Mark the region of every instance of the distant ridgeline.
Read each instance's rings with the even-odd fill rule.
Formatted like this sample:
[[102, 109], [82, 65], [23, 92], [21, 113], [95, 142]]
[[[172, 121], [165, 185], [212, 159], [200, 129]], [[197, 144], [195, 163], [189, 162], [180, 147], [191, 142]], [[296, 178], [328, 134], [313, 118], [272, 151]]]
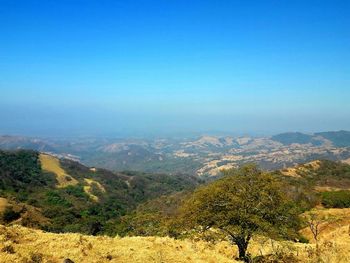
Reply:
[[298, 132], [290, 132], [278, 134], [271, 137], [272, 140], [279, 142], [283, 144], [288, 145], [295, 143], [302, 144], [306, 144], [310, 143], [314, 145], [320, 145], [327, 141], [331, 142], [335, 147], [350, 147], [350, 131], [335, 131], [333, 132], [321, 132], [313, 134], [306, 134]]
[[[208, 177], [220, 175], [222, 169], [237, 167], [245, 163], [255, 163], [264, 169], [273, 170], [318, 159], [338, 160], [350, 163], [350, 131], [336, 131], [310, 134], [295, 132], [282, 133], [277, 135], [256, 137], [252, 136], [213, 136], [205, 135], [197, 137], [167, 138], [87, 138], [83, 137], [69, 138], [36, 138], [17, 136], [0, 136], [0, 150], [12, 150], [25, 149], [48, 153], [60, 158], [74, 160], [90, 167], [99, 167], [113, 171], [136, 171], [149, 173], [182, 174], [197, 175], [203, 177]], [[58, 176], [60, 180], [64, 183], [64, 176]], [[58, 174], [63, 175], [62, 171], [58, 168]]]
[[115, 173], [101, 169], [89, 168], [79, 163], [67, 159], [60, 160], [52, 156], [33, 151], [20, 150], [18, 151], [0, 151], [0, 207], [1, 223], [16, 223], [55, 232], [78, 232], [90, 234], [116, 234], [120, 217], [133, 210], [139, 203], [165, 195], [192, 189], [200, 183], [199, 179], [190, 176], [140, 173], [134, 172]]
[[350, 145], [350, 132], [348, 131], [340, 131], [336, 132], [325, 132], [315, 133], [316, 136], [320, 136], [332, 142], [334, 146], [339, 147], [349, 147]]

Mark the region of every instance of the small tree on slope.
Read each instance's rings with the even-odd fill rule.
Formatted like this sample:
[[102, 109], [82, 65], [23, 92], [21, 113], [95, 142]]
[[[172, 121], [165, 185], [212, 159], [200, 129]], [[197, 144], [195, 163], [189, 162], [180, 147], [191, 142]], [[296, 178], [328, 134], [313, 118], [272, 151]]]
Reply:
[[282, 190], [284, 186], [272, 175], [268, 173], [260, 171], [255, 165], [247, 165], [237, 170], [233, 169], [225, 171], [225, 177], [198, 189], [193, 194], [180, 208], [180, 212], [183, 224], [188, 229], [198, 228], [207, 230], [211, 228], [219, 230], [225, 234], [233, 244], [237, 245], [239, 252], [239, 259], [247, 262], [249, 260], [246, 254], [249, 242], [254, 234], [260, 234], [268, 236], [272, 238], [292, 238], [296, 232], [299, 221], [297, 214], [298, 210], [292, 201], [286, 196]]

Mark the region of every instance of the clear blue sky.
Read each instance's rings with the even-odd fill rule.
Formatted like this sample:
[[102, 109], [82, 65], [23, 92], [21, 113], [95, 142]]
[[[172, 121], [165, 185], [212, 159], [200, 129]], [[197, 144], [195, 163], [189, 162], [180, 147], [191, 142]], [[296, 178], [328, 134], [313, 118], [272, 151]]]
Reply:
[[36, 135], [102, 134], [169, 134], [174, 133], [224, 131], [235, 133], [271, 133], [283, 131], [311, 131], [350, 129], [350, 1], [324, 0], [216, 1], [167, 0], [161, 1], [132, 1], [44, 0], [38, 1], [0, 0], [0, 133]]

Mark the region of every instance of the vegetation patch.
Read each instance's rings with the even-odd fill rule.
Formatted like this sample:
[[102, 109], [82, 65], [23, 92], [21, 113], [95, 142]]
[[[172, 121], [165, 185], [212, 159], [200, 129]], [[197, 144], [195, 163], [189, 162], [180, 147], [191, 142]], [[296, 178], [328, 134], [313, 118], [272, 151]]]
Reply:
[[97, 191], [95, 191], [93, 190], [97, 188], [99, 192], [105, 193], [106, 191], [104, 187], [98, 182], [92, 179], [84, 178], [85, 183], [87, 183], [87, 185], [83, 187], [84, 191], [93, 201], [98, 202], [99, 200], [98, 196], [93, 193]]
[[71, 186], [68, 186], [64, 189], [67, 194], [81, 199], [86, 199], [90, 197], [85, 193], [84, 188], [84, 187], [80, 185], [74, 185], [76, 186], [69, 185]]
[[49, 190], [46, 194], [46, 201], [49, 205], [53, 206], [57, 206], [70, 207], [73, 205], [63, 197], [60, 194], [60, 193], [54, 190], [50, 191]]
[[350, 208], [350, 191], [340, 190], [342, 191], [337, 191], [323, 192], [322, 195], [322, 203], [325, 207], [330, 208]]
[[21, 214], [20, 212], [14, 210], [12, 206], [7, 206], [3, 212], [2, 215], [2, 219], [5, 223], [9, 223], [20, 218]]

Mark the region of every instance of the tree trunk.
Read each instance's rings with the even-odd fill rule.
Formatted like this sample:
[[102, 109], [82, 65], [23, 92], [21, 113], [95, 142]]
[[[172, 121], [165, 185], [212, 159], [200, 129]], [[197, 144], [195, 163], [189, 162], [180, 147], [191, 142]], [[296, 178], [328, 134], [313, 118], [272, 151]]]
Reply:
[[238, 247], [239, 251], [239, 260], [241, 260], [245, 262], [249, 262], [249, 258], [246, 254], [250, 237], [248, 236], [247, 238], [243, 237], [241, 237], [235, 238], [235, 242]]
[[245, 262], [248, 262], [248, 259], [246, 255], [247, 245], [248, 244], [242, 243], [237, 243], [237, 244], [239, 251], [239, 260], [241, 260]]
[[247, 233], [243, 233], [236, 235], [227, 231], [226, 233], [229, 235], [230, 239], [233, 244], [237, 245], [239, 251], [239, 255], [238, 260], [240, 260], [246, 262], [251, 262], [250, 257], [246, 254], [249, 242], [251, 238], [251, 233], [245, 234]]

